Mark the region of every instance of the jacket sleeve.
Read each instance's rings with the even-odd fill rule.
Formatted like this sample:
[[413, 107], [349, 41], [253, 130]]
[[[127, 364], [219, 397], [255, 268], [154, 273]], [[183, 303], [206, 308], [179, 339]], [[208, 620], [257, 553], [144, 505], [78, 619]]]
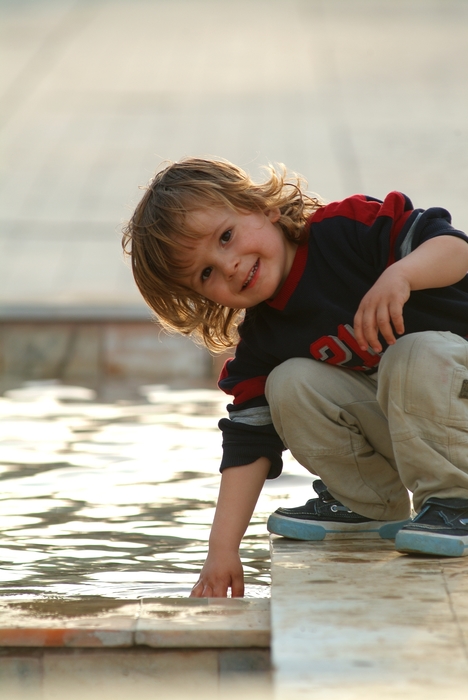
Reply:
[[223, 433], [223, 455], [220, 471], [230, 467], [249, 464], [261, 457], [267, 457], [272, 462], [268, 478], [277, 478], [282, 472], [282, 452], [285, 448], [273, 425], [269, 407], [265, 395], [265, 386], [268, 374], [275, 365], [257, 360], [249, 351], [245, 342], [241, 339], [234, 358], [226, 362], [219, 378], [219, 387], [226, 393], [234, 397], [233, 403], [228, 405], [229, 418], [220, 419], [219, 426]]
[[389, 264], [403, 258], [417, 248], [422, 243], [436, 237], [448, 235], [458, 237], [468, 242], [468, 236], [463, 232], [454, 228], [451, 224], [451, 217], [448, 211], [442, 208], [434, 207], [426, 210], [414, 210], [412, 217], [395, 241], [395, 245], [390, 252]]

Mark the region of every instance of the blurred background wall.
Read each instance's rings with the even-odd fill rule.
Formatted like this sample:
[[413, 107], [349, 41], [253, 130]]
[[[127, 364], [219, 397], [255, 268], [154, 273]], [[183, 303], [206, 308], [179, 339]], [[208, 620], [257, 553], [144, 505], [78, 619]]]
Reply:
[[212, 357], [186, 339], [162, 334], [137, 292], [120, 250], [120, 228], [141, 196], [137, 186], [145, 184], [162, 161], [190, 155], [214, 155], [230, 159], [260, 178], [262, 164], [281, 162], [306, 176], [310, 188], [331, 201], [359, 191], [379, 197], [396, 188], [408, 194], [418, 208], [440, 204], [450, 210], [457, 226], [468, 231], [468, 2], [464, 0], [0, 0], [0, 131], [2, 142], [0, 202], [0, 391], [29, 379], [58, 379], [98, 387], [134, 381], [205, 382], [214, 374]]

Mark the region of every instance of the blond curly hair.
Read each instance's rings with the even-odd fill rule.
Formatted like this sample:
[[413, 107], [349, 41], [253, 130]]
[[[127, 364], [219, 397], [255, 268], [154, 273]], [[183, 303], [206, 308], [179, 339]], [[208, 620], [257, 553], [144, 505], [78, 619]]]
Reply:
[[242, 316], [242, 309], [231, 309], [207, 299], [182, 284], [184, 272], [177, 254], [183, 242], [197, 236], [185, 226], [186, 215], [194, 210], [215, 206], [226, 206], [237, 211], [262, 212], [275, 208], [280, 210], [279, 224], [286, 238], [299, 244], [306, 243], [308, 236], [306, 223], [311, 214], [324, 204], [320, 198], [305, 193], [306, 182], [294, 173], [287, 178], [285, 166], [267, 166], [268, 178], [264, 183], [257, 184], [240, 168], [223, 159], [187, 158], [178, 162], [170, 163], [154, 176], [148, 185], [132, 217], [123, 230], [122, 246], [125, 254], [129, 256], [135, 281], [143, 297], [166, 329], [192, 336], [207, 346], [211, 351], [218, 352], [235, 345], [237, 341], [237, 326]]

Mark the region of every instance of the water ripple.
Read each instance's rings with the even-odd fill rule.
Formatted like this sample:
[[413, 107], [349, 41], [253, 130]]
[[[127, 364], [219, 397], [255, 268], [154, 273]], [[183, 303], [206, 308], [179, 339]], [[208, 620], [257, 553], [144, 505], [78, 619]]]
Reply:
[[[205, 559], [218, 488], [221, 442], [217, 422], [224, 414], [225, 398], [214, 389], [176, 391], [166, 387], [143, 387], [141, 402], [99, 403], [87, 388], [34, 383], [10, 392], [0, 399], [0, 527], [0, 578], [3, 595], [25, 597], [51, 596], [72, 597], [87, 595], [108, 597], [187, 596]], [[291, 459], [287, 462], [288, 475], [267, 484], [241, 547], [248, 597], [269, 595], [269, 548], [265, 524], [268, 513], [295, 495], [297, 504], [303, 501], [311, 480]]]

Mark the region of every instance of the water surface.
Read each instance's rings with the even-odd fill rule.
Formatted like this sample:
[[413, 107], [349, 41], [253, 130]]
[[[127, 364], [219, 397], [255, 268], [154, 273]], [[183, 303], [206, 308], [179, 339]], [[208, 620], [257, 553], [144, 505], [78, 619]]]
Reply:
[[[35, 598], [97, 596], [127, 598], [150, 596], [187, 596], [205, 559], [220, 477], [221, 435], [216, 423], [225, 413], [226, 396], [213, 389], [172, 390], [164, 386], [141, 387], [141, 401], [97, 402], [92, 390], [49, 383], [31, 383], [0, 396], [0, 579], [3, 596]], [[269, 513], [284, 502], [303, 503], [310, 495], [311, 477], [286, 455], [286, 471], [278, 480], [268, 481], [240, 549], [246, 577], [246, 596], [268, 596], [270, 583], [268, 536], [265, 525]]]

